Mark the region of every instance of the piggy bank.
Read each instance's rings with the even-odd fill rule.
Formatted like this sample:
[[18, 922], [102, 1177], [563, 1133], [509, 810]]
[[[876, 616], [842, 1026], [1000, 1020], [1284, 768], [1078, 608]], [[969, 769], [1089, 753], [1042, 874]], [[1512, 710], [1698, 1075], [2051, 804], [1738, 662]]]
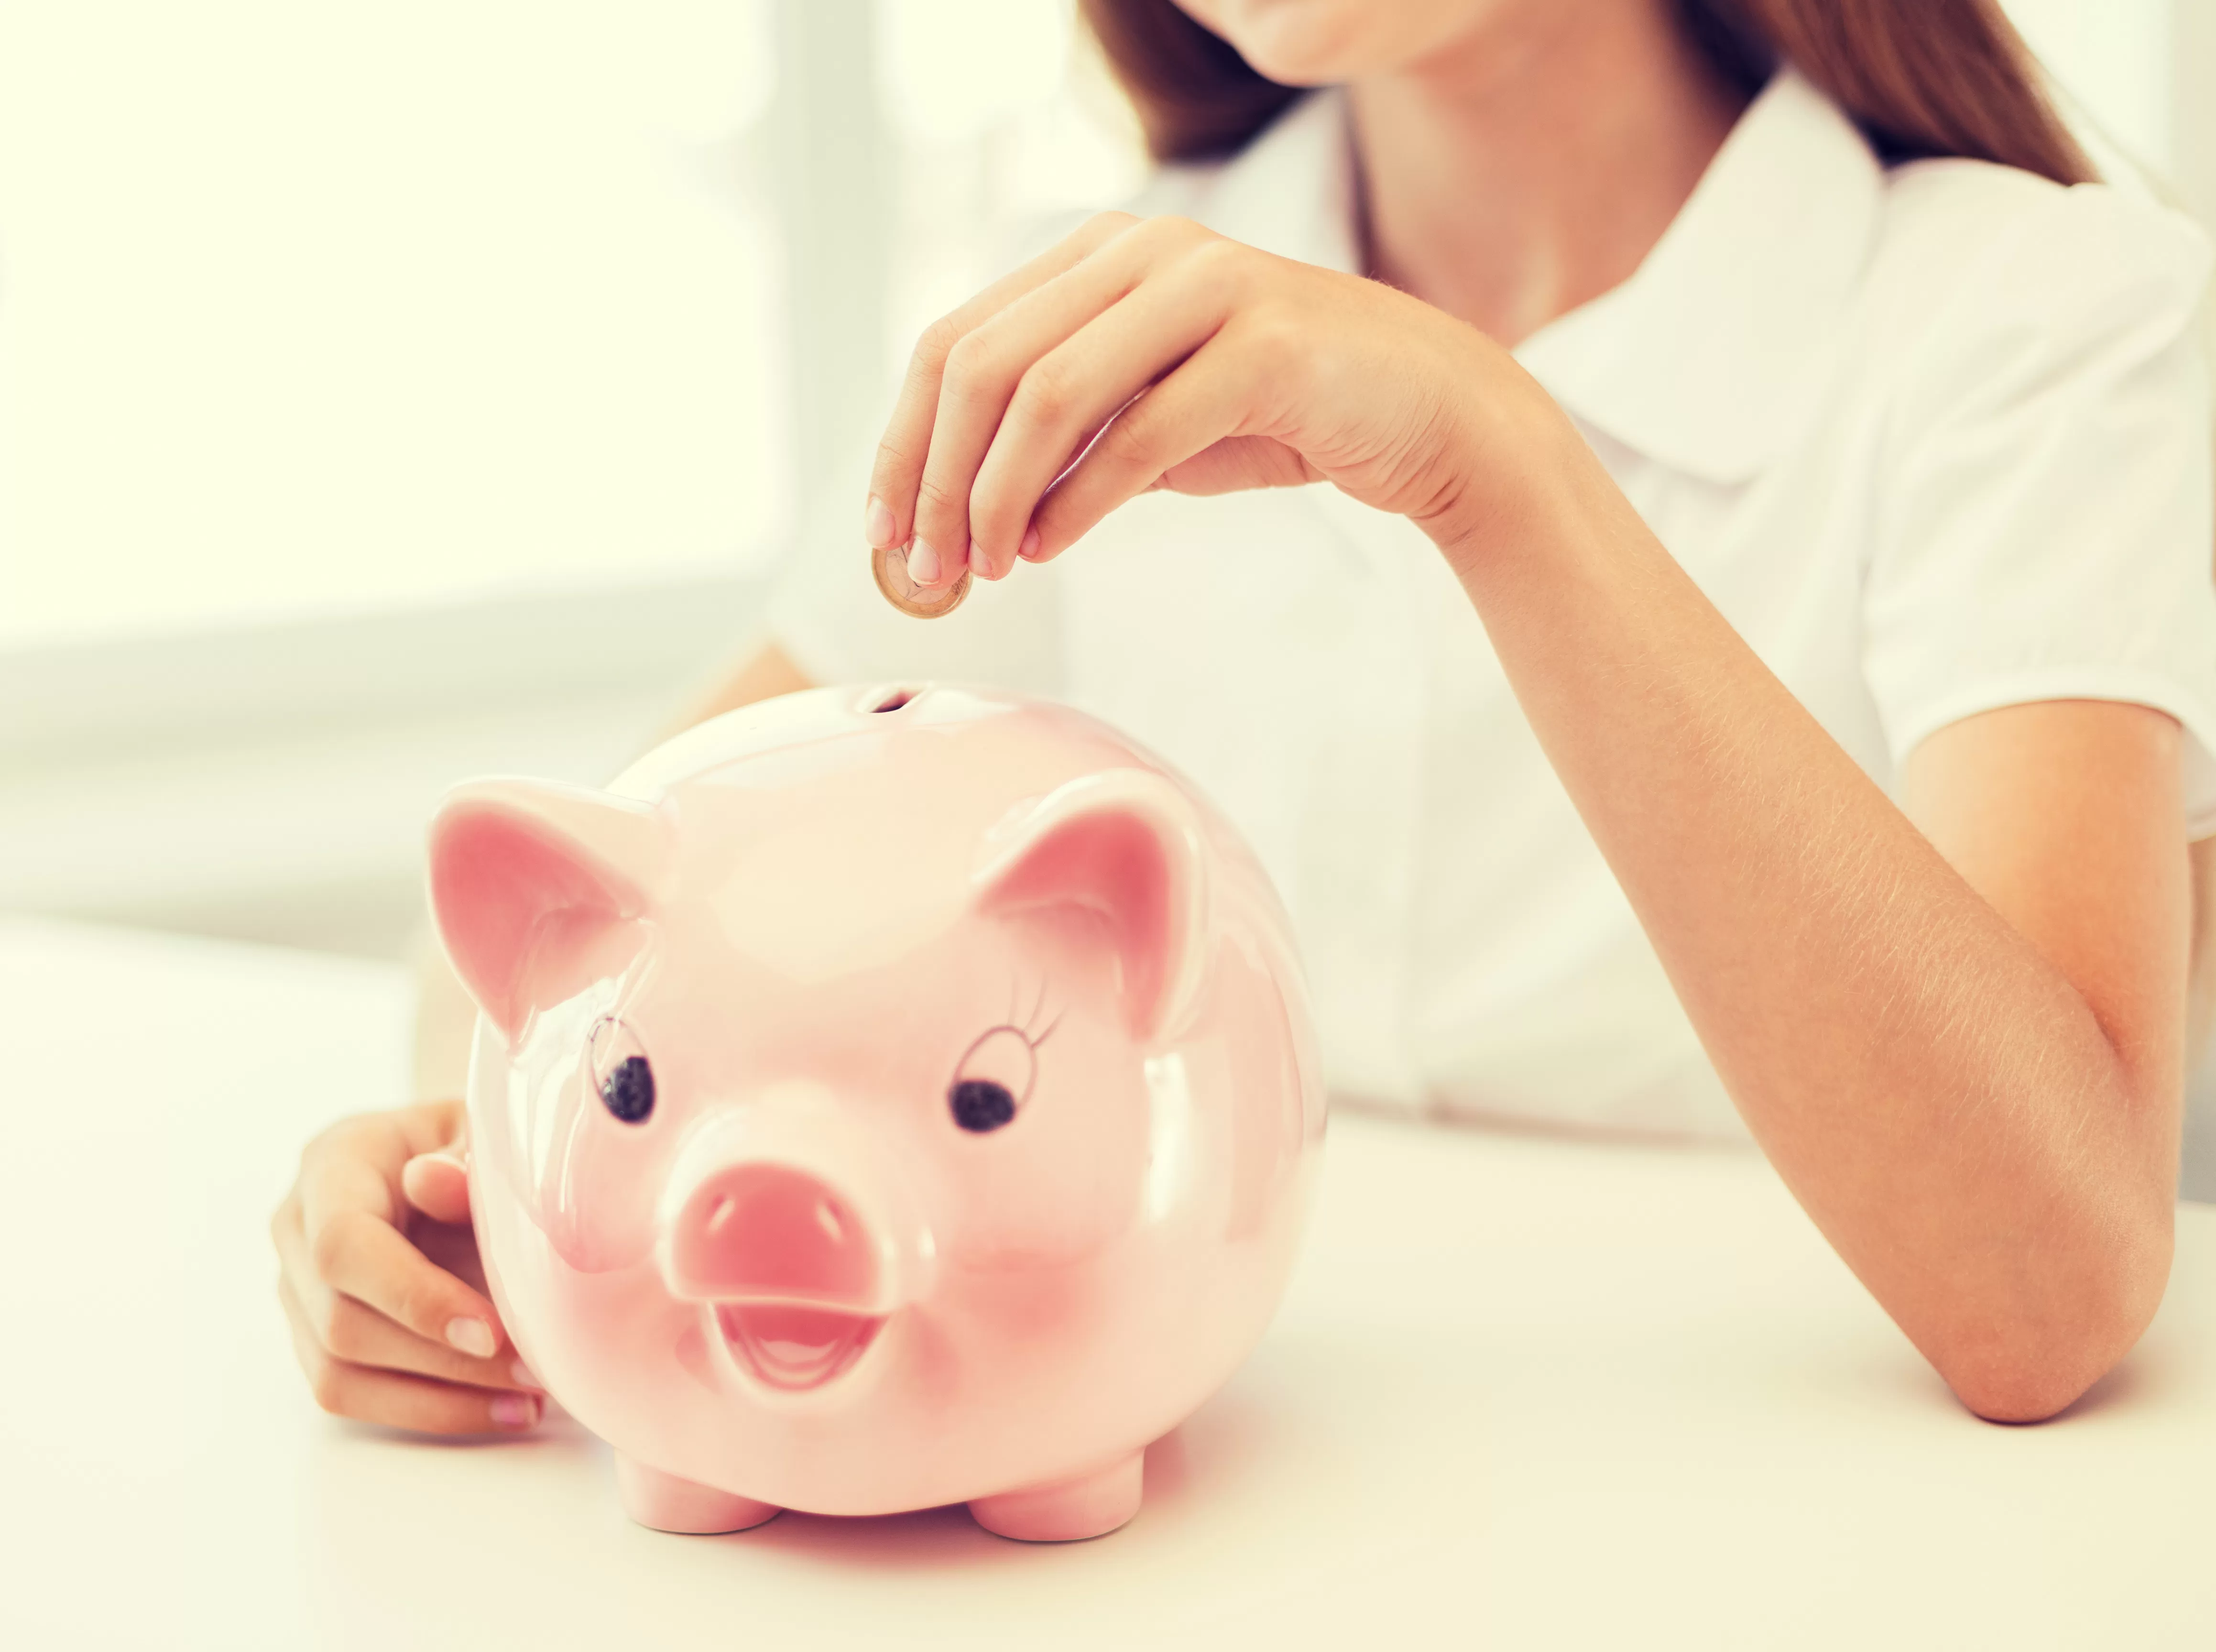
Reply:
[[1077, 1539], [1114, 1530], [1138, 1509], [1144, 1448], [1195, 1410], [1252, 1348], [1276, 1307], [1294, 1254], [1324, 1125], [1324, 1099], [1304, 989], [1282, 906], [1238, 832], [1187, 783], [1101, 723], [1068, 709], [999, 693], [936, 686], [811, 690], [730, 712], [662, 745], [602, 792], [510, 779], [466, 784], [442, 802], [430, 835], [430, 895], [445, 951], [480, 1010], [469, 1087], [472, 1210], [492, 1293], [520, 1353], [559, 1402], [614, 1449], [619, 1495], [636, 1520], [669, 1532], [735, 1532], [791, 1509], [859, 1516], [962, 1502], [988, 1531], [1021, 1539]]

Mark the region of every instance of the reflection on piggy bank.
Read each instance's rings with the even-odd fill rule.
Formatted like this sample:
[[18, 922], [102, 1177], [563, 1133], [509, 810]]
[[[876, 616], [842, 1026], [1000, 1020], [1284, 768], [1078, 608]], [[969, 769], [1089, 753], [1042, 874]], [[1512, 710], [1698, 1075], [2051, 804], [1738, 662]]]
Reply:
[[1294, 1254], [1325, 1118], [1311, 1024], [1286, 920], [1263, 871], [1231, 826], [1184, 782], [1100, 723], [1068, 709], [993, 692], [936, 687], [809, 691], [727, 714], [659, 748], [603, 792], [514, 780], [469, 784], [446, 799], [432, 828], [430, 891], [446, 951], [481, 1010], [469, 1088], [473, 1213], [496, 1302], [524, 1358], [573, 1416], [611, 1443], [628, 1513], [667, 1531], [736, 1531], [782, 1509], [866, 1515], [963, 1501], [985, 1528], [1015, 1538], [1074, 1539], [1113, 1530], [1138, 1509], [1142, 1451], [1206, 1400], [1256, 1342], [1277, 1303]]

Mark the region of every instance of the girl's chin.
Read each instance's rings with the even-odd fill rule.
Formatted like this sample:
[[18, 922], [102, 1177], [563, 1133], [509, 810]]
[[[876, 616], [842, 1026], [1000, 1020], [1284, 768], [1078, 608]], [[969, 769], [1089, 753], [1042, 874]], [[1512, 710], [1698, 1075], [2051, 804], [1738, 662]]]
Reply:
[[1333, 84], [1392, 71], [1424, 58], [1445, 38], [1452, 38], [1471, 5], [1440, 3], [1402, 9], [1373, 0], [1214, 0], [1214, 3], [1194, 5], [1191, 11], [1232, 43], [1249, 65], [1274, 82], [1302, 88]]

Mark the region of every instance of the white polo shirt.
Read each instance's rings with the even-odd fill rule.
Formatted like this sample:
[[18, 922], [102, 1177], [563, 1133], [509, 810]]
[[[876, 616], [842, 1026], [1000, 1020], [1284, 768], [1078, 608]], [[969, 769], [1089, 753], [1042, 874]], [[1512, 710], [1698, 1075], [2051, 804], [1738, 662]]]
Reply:
[[[2026, 700], [2090, 697], [2159, 706], [2187, 729], [2188, 827], [2216, 833], [2216, 624], [2207, 380], [2191, 329], [2209, 263], [2203, 238], [2176, 213], [2101, 185], [2067, 188], [1988, 163], [1934, 160], [1886, 170], [1835, 106], [1788, 71], [1750, 107], [1671, 226], [1629, 280], [1528, 339], [1516, 356], [1569, 412], [1644, 519], [1769, 666], [1881, 786], [1925, 735], [1971, 712]], [[1056, 564], [977, 587], [949, 620], [905, 620], [875, 594], [860, 539], [803, 549], [772, 604], [773, 634], [816, 681], [927, 676], [996, 682], [1062, 697], [1125, 729], [1200, 783], [1242, 824], [1280, 887], [1302, 939], [1334, 1097], [1343, 1101], [1646, 1132], [1744, 1134], [1644, 934], [1529, 729], [1473, 609], [1437, 551], [1413, 526], [1320, 487], [1197, 499], [1153, 494], [1121, 509]], [[1357, 268], [1344, 98], [1314, 94], [1228, 163], [1166, 171], [1138, 210], [1190, 214], [1234, 239], [1342, 271]]]

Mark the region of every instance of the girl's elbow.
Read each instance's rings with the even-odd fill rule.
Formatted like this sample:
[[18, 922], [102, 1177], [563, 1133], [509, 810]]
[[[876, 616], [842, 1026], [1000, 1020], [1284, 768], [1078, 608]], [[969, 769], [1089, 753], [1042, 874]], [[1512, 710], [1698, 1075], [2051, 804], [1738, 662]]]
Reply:
[[2172, 1212], [2165, 1205], [2158, 1222], [2149, 1222], [2127, 1242], [2108, 1242], [2102, 1264], [2092, 1267], [2063, 1298], [2015, 1310], [1997, 1320], [1983, 1316], [1977, 1335], [1967, 1335], [1935, 1365], [1961, 1402], [1977, 1416], [1999, 1424], [2045, 1422], [2069, 1408], [2118, 1365], [2139, 1341], [2159, 1305], [2169, 1276], [2173, 1245]]
[[2121, 1350], [2111, 1356], [2065, 1351], [2004, 1361], [1986, 1361], [1977, 1366], [1941, 1372], [1961, 1403], [1979, 1418], [1993, 1423], [2028, 1424], [2047, 1421], [2069, 1408], [2121, 1358]]

